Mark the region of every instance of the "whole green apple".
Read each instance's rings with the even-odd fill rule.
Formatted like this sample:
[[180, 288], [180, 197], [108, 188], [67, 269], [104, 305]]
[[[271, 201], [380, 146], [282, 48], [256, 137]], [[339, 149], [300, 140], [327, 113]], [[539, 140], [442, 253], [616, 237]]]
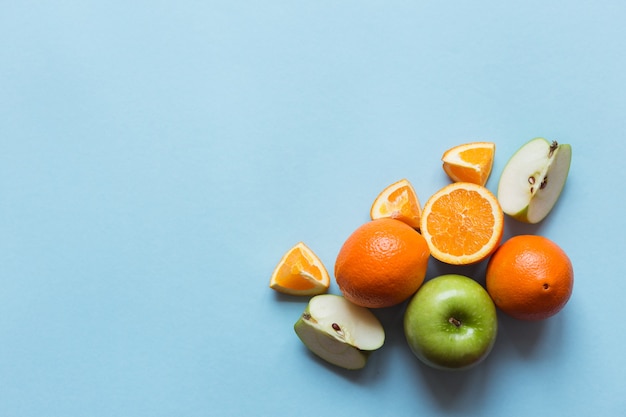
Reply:
[[431, 279], [422, 286], [409, 302], [404, 317], [404, 328], [406, 339], [413, 353], [426, 364], [437, 369], [454, 370], [466, 369], [477, 364], [487, 357], [494, 345], [497, 333], [497, 317], [495, 305], [485, 289], [478, 283], [469, 277], [453, 274], [448, 274]]

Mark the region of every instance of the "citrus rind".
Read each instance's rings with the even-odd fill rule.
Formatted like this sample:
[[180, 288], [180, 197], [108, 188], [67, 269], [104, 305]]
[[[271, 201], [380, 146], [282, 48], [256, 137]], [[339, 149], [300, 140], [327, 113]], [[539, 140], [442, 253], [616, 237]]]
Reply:
[[303, 296], [319, 295], [327, 292], [330, 285], [330, 277], [325, 266], [319, 257], [306, 245], [300, 241], [284, 254], [272, 273], [269, 286], [274, 290], [285, 294]]

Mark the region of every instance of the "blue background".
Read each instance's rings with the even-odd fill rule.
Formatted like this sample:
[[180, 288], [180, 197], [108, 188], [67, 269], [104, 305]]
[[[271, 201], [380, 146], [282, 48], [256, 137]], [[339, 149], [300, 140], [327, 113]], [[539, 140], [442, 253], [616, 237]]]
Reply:
[[[248, 1], [1, 1], [0, 11], [0, 416], [292, 416], [345, 415], [618, 416], [626, 409], [624, 337], [624, 202], [626, 114], [626, 2], [620, 0], [574, 1]], [[342, 241], [368, 217], [370, 203], [387, 184], [408, 177], [423, 202], [449, 181], [440, 166], [441, 153], [451, 146], [480, 139], [496, 142], [496, 159], [488, 187], [495, 191], [502, 168], [515, 149], [537, 135], [573, 145], [573, 161], [567, 185], [555, 210], [537, 227], [506, 220], [506, 234], [537, 233], [556, 241], [572, 258], [576, 278], [573, 296], [562, 313], [541, 323], [524, 323], [500, 316], [500, 332], [492, 355], [477, 368], [460, 374], [441, 373], [422, 366], [410, 353], [401, 330], [403, 306], [376, 311], [387, 331], [387, 341], [361, 372], [343, 371], [316, 360], [297, 339], [292, 328], [307, 300], [279, 295], [268, 288], [269, 276], [282, 254], [299, 240], [309, 244], [331, 271]], [[452, 270], [483, 281], [484, 265], [454, 269], [432, 261], [427, 278]]]

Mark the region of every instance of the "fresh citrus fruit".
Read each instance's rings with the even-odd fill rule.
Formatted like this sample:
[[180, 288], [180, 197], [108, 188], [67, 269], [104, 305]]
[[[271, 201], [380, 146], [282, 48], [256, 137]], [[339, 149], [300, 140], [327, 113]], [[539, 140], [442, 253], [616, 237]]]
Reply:
[[270, 280], [270, 288], [280, 292], [292, 295], [315, 295], [324, 293], [328, 290], [330, 282], [330, 278], [327, 270], [317, 255], [307, 246], [303, 242], [299, 242], [284, 254], [280, 261], [274, 270]]
[[507, 314], [515, 318], [523, 320], [540, 320], [553, 316], [563, 308], [570, 298], [573, 288], [573, 268], [570, 260], [566, 254], [557, 244], [545, 237], [536, 235], [519, 235], [509, 239], [498, 248], [489, 261], [486, 272], [486, 288], [497, 307]]
[[446, 151], [442, 156], [443, 168], [447, 174], [453, 181], [462, 182], [469, 182], [480, 185], [485, 185], [492, 169], [495, 151], [495, 144], [491, 142], [474, 142], [456, 146]]
[[340, 249], [335, 266], [335, 275], [338, 286], [345, 298], [357, 305], [372, 308], [388, 307], [401, 303], [417, 291], [425, 277], [429, 256], [429, 250], [425, 240], [420, 233], [405, 223], [395, 219], [377, 219], [363, 224], [351, 234]]
[[372, 220], [383, 218], [393, 218], [404, 222], [413, 228], [418, 229], [420, 224], [421, 208], [417, 195], [411, 183], [405, 178], [386, 187], [377, 197], [371, 207], [370, 214]]
[[437, 259], [448, 264], [462, 265], [475, 263], [481, 261], [493, 253], [502, 239], [504, 216], [496, 197], [485, 187], [471, 183], [463, 182], [455, 182], [441, 189], [429, 198], [423, 209], [420, 228], [422, 234], [426, 239], [432, 255]]

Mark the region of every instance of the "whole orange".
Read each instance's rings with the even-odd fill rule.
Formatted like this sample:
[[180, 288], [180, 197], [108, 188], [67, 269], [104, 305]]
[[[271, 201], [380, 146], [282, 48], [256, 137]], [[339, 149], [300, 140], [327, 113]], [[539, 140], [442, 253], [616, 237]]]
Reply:
[[535, 235], [519, 235], [509, 239], [499, 247], [489, 260], [486, 272], [486, 288], [497, 307], [507, 314], [515, 318], [523, 320], [540, 320], [548, 318], [559, 312], [566, 304], [570, 298], [573, 288], [574, 276], [572, 263], [566, 253], [555, 243], [546, 237]]
[[381, 218], [364, 224], [355, 230], [344, 243], [340, 250], [335, 263], [335, 275], [338, 286], [345, 298], [357, 305], [372, 308], [388, 307], [401, 303], [413, 295], [424, 281], [430, 253], [427, 243], [420, 233], [402, 221], [389, 218]]

